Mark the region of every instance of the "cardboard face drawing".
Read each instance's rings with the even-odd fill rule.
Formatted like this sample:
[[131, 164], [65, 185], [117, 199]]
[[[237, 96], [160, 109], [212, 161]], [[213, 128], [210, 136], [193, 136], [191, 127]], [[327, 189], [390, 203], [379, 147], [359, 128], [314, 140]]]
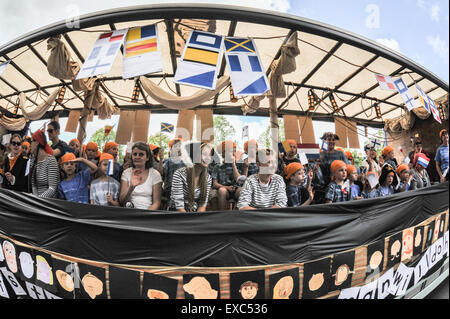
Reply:
[[217, 299], [218, 295], [218, 291], [214, 289], [212, 289], [211, 285], [208, 280], [201, 276], [196, 276], [191, 279], [188, 283], [183, 285], [183, 289], [189, 294], [194, 296], [194, 299]]
[[45, 258], [37, 254], [36, 259], [36, 279], [39, 280], [48, 285], [53, 285], [53, 277], [52, 270], [49, 264]]
[[394, 235], [390, 237], [389, 236], [388, 250], [388, 254], [387, 267], [389, 268], [395, 265], [401, 261], [401, 257], [402, 245], [403, 236], [402, 232], [399, 233]]
[[243, 299], [254, 299], [256, 296], [258, 292], [258, 283], [250, 281], [245, 281], [241, 286], [239, 291]]
[[422, 247], [424, 235], [424, 226], [416, 226], [414, 230], [414, 238], [413, 255], [415, 256], [421, 253], [422, 251]]
[[68, 292], [72, 292], [74, 289], [74, 282], [72, 276], [62, 270], [57, 270], [56, 273], [56, 277], [58, 281], [58, 282], [63, 289]]
[[29, 252], [23, 251], [19, 254], [20, 267], [22, 272], [22, 273], [27, 279], [31, 279], [34, 275], [34, 261], [32, 257]]
[[11, 242], [5, 240], [2, 245], [3, 254], [6, 261], [6, 263], [9, 269], [12, 273], [17, 273], [18, 269], [15, 247]]
[[273, 289], [273, 299], [289, 299], [290, 295], [291, 295], [293, 290], [294, 282], [293, 278], [290, 276], [284, 276], [276, 283]]
[[95, 299], [97, 296], [102, 294], [103, 292], [103, 282], [96, 277], [90, 273], [88, 273], [83, 277], [82, 282], [84, 289], [91, 299]]
[[169, 295], [163, 291], [154, 289], [148, 289], [147, 292], [147, 297], [150, 299], [169, 299]]
[[[142, 289], [142, 298], [157, 299], [176, 299], [177, 295], [178, 285], [178, 280], [168, 277], [146, 272], [144, 272], [143, 284]], [[141, 282], [137, 281], [137, 287], [139, 288]]]
[[413, 229], [407, 229], [403, 232], [402, 251], [401, 260], [404, 261], [410, 259], [413, 255], [414, 238], [414, 234]]
[[331, 283], [331, 290], [339, 290], [350, 287], [351, 283], [354, 265], [355, 255], [355, 251], [346, 252], [334, 255], [332, 263], [332, 278], [334, 278]]

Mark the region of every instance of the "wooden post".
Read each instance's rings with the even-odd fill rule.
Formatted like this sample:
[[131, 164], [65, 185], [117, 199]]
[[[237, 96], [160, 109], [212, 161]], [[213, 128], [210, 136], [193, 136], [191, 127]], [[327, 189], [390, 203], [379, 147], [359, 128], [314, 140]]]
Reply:
[[269, 106], [270, 119], [271, 131], [272, 149], [277, 155], [278, 151], [279, 133], [278, 114], [277, 109], [276, 98], [270, 95], [269, 99], [270, 107]]
[[84, 140], [86, 137], [86, 127], [91, 110], [91, 106], [95, 95], [97, 84], [96, 84], [92, 90], [86, 91], [86, 97], [85, 95], [84, 105], [81, 116], [79, 120], [79, 124], [77, 138], [80, 142], [81, 146], [83, 144]]

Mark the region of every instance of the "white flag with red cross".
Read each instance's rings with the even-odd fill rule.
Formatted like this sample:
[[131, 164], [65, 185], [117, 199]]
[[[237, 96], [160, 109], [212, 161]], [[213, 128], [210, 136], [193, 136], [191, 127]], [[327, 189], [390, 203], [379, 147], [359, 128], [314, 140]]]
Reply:
[[394, 80], [390, 76], [386, 76], [381, 74], [375, 74], [376, 78], [379, 84], [379, 87], [383, 90], [395, 91], [397, 90], [394, 84]]

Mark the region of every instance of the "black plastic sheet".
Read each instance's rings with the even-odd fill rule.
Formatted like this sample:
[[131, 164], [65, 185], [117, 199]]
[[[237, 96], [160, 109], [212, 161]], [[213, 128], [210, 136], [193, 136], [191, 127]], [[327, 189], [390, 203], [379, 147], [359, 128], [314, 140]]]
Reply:
[[81, 204], [60, 200], [39, 198], [29, 194], [0, 189], [0, 233], [22, 242], [45, 249], [74, 257], [109, 263], [149, 266], [237, 267], [305, 262], [375, 241], [417, 224], [431, 216], [444, 211], [449, 208], [449, 183], [445, 182], [428, 188], [402, 193], [387, 197], [341, 203], [316, 205], [297, 208], [269, 209], [254, 211], [221, 211], [201, 213], [186, 213], [142, 210]]

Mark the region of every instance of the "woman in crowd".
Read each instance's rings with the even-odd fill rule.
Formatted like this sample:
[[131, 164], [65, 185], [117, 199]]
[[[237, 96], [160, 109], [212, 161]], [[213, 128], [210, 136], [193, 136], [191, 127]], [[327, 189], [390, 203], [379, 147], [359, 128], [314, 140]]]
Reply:
[[251, 210], [269, 208], [281, 208], [287, 206], [286, 186], [283, 178], [275, 173], [277, 169], [277, 160], [276, 155], [271, 149], [260, 149], [256, 154], [256, 159], [259, 169], [259, 173], [251, 176], [247, 178], [242, 188], [237, 206], [241, 210]]
[[413, 163], [413, 171], [414, 175], [411, 181], [410, 189], [413, 190], [431, 186], [430, 179], [426, 169], [430, 160], [425, 154], [421, 153], [414, 154]]
[[[207, 206], [212, 183], [212, 179], [208, 172], [208, 165], [210, 164], [214, 150], [209, 144], [196, 142], [191, 142], [184, 145], [182, 151], [184, 154], [183, 158], [186, 166], [177, 170], [173, 175], [171, 194], [171, 208], [181, 212], [205, 212]], [[196, 158], [197, 154], [202, 154], [199, 162]]]
[[133, 207], [142, 209], [155, 210], [159, 209], [161, 204], [162, 185], [162, 178], [158, 171], [153, 168], [153, 156], [147, 143], [137, 142], [132, 146], [131, 159], [132, 167], [128, 168], [122, 173], [121, 182], [120, 202], [127, 207]]
[[22, 145], [22, 137], [18, 134], [13, 134], [10, 140], [10, 147], [11, 151], [8, 155], [5, 162], [4, 169], [4, 173], [3, 188], [24, 192], [28, 192], [28, 173], [27, 168], [28, 158], [23, 156], [21, 147]]
[[436, 169], [438, 173], [440, 182], [449, 181], [449, 136], [447, 130], [444, 129], [440, 131], [441, 144], [436, 152], [435, 160], [436, 162]]
[[58, 164], [53, 154], [52, 148], [48, 145], [46, 137], [43, 131], [39, 130], [32, 135], [31, 152], [32, 156], [31, 161], [30, 177], [31, 179], [32, 193], [37, 196], [48, 198], [55, 198], [57, 195], [57, 188], [60, 180], [59, 177], [59, 169]]

